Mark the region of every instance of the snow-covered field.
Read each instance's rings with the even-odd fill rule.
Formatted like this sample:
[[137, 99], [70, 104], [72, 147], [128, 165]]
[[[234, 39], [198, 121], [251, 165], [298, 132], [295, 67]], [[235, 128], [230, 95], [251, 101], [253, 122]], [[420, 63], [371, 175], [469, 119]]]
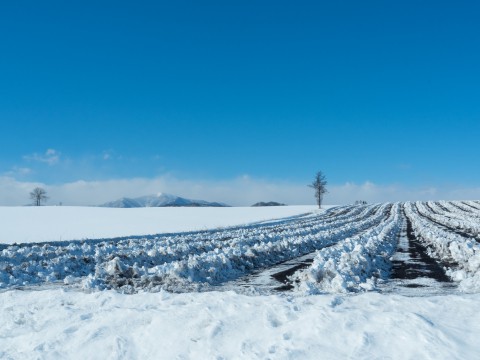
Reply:
[[123, 209], [115, 208], [87, 207], [52, 206], [42, 207], [0, 207], [0, 243], [8, 244], [19, 243], [74, 240], [107, 238], [164, 233], [211, 229], [293, 216], [314, 211], [316, 206], [245, 207], [229, 207], [225, 208], [207, 207], [198, 208], [194, 207], [158, 207]]
[[[146, 230], [150, 220], [135, 220], [123, 215], [105, 221], [114, 226], [116, 222], [130, 221], [137, 237], [128, 232], [103, 234], [109, 228], [97, 219], [97, 227], [81, 231], [80, 225], [72, 241], [55, 235], [54, 228], [67, 218], [56, 217], [24, 243], [12, 245], [6, 239], [0, 250], [0, 358], [13, 359], [62, 358], [117, 359], [198, 359], [252, 359], [336, 359], [340, 358], [371, 359], [476, 359], [480, 350], [480, 293], [480, 202], [395, 203], [334, 207], [324, 212], [312, 212], [313, 208], [298, 208], [280, 216], [272, 213], [286, 208], [265, 208], [271, 213], [255, 214], [256, 208], [245, 208], [237, 213], [219, 215], [230, 208], [211, 209], [219, 212], [217, 220], [203, 216], [204, 222], [180, 212], [203, 209], [167, 209], [178, 211], [170, 221], [182, 227], [165, 230]], [[6, 215], [8, 208], [1, 208], [3, 219], [28, 223], [31, 208], [13, 208], [17, 213]], [[26, 234], [20, 225], [15, 235], [15, 224], [4, 222], [17, 243]], [[209, 228], [214, 230], [158, 235], [158, 233]], [[85, 218], [94, 219], [93, 208], [80, 208]], [[281, 220], [261, 221], [287, 215]], [[118, 239], [100, 239], [112, 236], [125, 236]], [[124, 212], [128, 209], [99, 209]], [[249, 222], [254, 224], [222, 228]]]
[[174, 294], [164, 292], [123, 295], [111, 290], [91, 293], [57, 289], [56, 290], [26, 291], [15, 290], [0, 293], [1, 320], [0, 333], [0, 358], [5, 359], [369, 359], [478, 359], [480, 326], [480, 297], [475, 295], [451, 295], [411, 298], [402, 296], [373, 293], [352, 296], [324, 295], [294, 297], [277, 295], [261, 296], [248, 296], [230, 292], [217, 292]]

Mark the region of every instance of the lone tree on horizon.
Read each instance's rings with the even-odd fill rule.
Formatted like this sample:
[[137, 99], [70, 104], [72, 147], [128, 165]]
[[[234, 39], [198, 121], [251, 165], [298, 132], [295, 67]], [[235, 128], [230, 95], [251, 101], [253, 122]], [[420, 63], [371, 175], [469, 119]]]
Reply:
[[47, 201], [48, 197], [47, 198], [46, 192], [43, 188], [37, 187], [31, 192], [30, 193], [30, 198], [32, 199], [34, 207], [35, 206], [41, 206], [42, 203]]
[[318, 171], [315, 177], [313, 182], [311, 184], [307, 185], [315, 190], [315, 195], [316, 201], [320, 209], [321, 209], [321, 205], [323, 200], [323, 195], [328, 192], [326, 188], [327, 183], [325, 175], [320, 171]]

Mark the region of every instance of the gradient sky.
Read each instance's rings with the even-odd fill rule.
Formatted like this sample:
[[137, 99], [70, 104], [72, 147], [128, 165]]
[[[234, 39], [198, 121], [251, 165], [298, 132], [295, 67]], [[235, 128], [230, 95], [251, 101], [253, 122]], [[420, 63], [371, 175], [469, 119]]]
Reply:
[[[0, 158], [0, 205], [21, 204], [25, 199], [13, 200], [4, 193], [36, 183], [52, 187], [79, 182], [107, 182], [140, 178], [146, 181], [167, 177], [178, 185], [157, 191], [173, 190], [189, 194], [177, 184], [208, 184], [211, 188], [245, 179], [266, 185], [305, 186], [318, 169], [323, 170], [332, 186], [366, 185], [401, 188], [402, 194], [382, 195], [379, 200], [397, 200], [434, 189], [434, 197], [446, 198], [463, 189], [473, 196], [480, 187], [480, 21], [480, 5], [472, 1], [259, 1], [47, 1], [3, 1], [0, 6], [0, 132], [2, 140]], [[212, 200], [229, 202], [229, 195], [217, 192]], [[127, 191], [132, 195], [145, 195], [139, 188]], [[191, 194], [205, 198], [212, 197], [206, 193]]]

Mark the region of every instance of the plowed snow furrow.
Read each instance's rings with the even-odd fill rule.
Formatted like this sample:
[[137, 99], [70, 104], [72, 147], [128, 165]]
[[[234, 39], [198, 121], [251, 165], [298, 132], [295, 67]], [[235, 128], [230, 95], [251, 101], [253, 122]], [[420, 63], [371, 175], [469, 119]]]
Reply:
[[461, 291], [480, 291], [480, 246], [473, 236], [480, 238], [480, 202], [447, 202], [441, 201], [336, 207], [319, 214], [308, 214], [242, 226], [214, 230], [152, 236], [136, 236], [127, 238], [12, 245], [0, 247], [0, 288], [25, 287], [34, 285], [71, 284], [78, 287], [105, 289], [111, 288], [130, 293], [142, 290], [154, 291], [163, 288], [173, 291], [221, 290], [242, 287], [271, 291], [291, 289], [309, 293], [364, 291], [375, 289], [402, 293], [421, 290], [430, 294], [458, 287]]
[[480, 212], [475, 210], [471, 207], [460, 202], [447, 202], [444, 201], [440, 202], [436, 202], [436, 204], [442, 204], [445, 208], [449, 209], [452, 214], [451, 215], [457, 219], [471, 221], [478, 223], [480, 219]]
[[392, 265], [390, 279], [381, 285], [381, 290], [385, 292], [393, 292], [405, 295], [422, 295], [442, 294], [456, 290], [456, 286], [446, 274], [446, 267], [450, 265], [443, 262], [429, 255], [427, 248], [415, 234], [411, 221], [402, 210], [402, 230], [400, 234], [397, 249], [391, 259]]
[[416, 236], [419, 237], [429, 250], [429, 255], [441, 259], [447, 263], [452, 264], [446, 273], [455, 281], [459, 282], [461, 289], [465, 291], [475, 291], [475, 289], [480, 289], [480, 247], [476, 241], [457, 234], [451, 231], [445, 230], [443, 226], [431, 221], [419, 213], [419, 209], [423, 207], [421, 203], [406, 203], [405, 208], [405, 213], [411, 221]]
[[[19, 279], [19, 285], [28, 280], [29, 277], [35, 278], [38, 272], [38, 282], [62, 279], [69, 274], [78, 274], [85, 275], [94, 271], [96, 261], [103, 255], [117, 251], [124, 251], [118, 256], [128, 256], [124, 254], [140, 252], [154, 254], [155, 246], [159, 243], [164, 245], [161, 251], [164, 257], [162, 261], [167, 261], [171, 255], [174, 259], [184, 255], [181, 251], [182, 247], [186, 251], [195, 250], [195, 243], [199, 250], [212, 248], [211, 243], [226, 240], [226, 230], [215, 230], [154, 237], [135, 237], [124, 239], [81, 241], [28, 244], [5, 246], [0, 256], [0, 270], [5, 270], [4, 274], [0, 274], [0, 282], [8, 283], [5, 279]], [[283, 230], [283, 225], [295, 222], [307, 226], [316, 222], [317, 216], [304, 221], [300, 218], [296, 218], [269, 224], [230, 228], [230, 233], [239, 236], [246, 234], [250, 236], [261, 229], [265, 232], [275, 233], [277, 229]], [[137, 243], [143, 243], [142, 249], [137, 247]], [[152, 260], [161, 260], [152, 256]]]
[[480, 205], [476, 203], [473, 201], [463, 201], [462, 203], [468, 206], [472, 209], [477, 213], [479, 213], [480, 209]]
[[[160, 256], [155, 259], [156, 263], [170, 262], [181, 259], [189, 255], [209, 252], [219, 248], [226, 248], [241, 244], [244, 246], [253, 246], [265, 242], [275, 242], [285, 237], [302, 236], [312, 233], [328, 230], [332, 228], [337, 228], [342, 227], [354, 222], [359, 224], [363, 221], [371, 221], [371, 217], [379, 210], [380, 206], [369, 206], [350, 217], [341, 217], [334, 221], [323, 216], [312, 218], [308, 221], [303, 221], [271, 227], [260, 227], [249, 229], [243, 229], [232, 231], [225, 231], [217, 233], [213, 236], [197, 238], [191, 236], [187, 237], [162, 238], [165, 244], [169, 246], [170, 252], [167, 257], [160, 247]], [[112, 259], [117, 256], [125, 258], [132, 265], [132, 260], [138, 260], [135, 256], [131, 256], [131, 251], [132, 247], [148, 250], [154, 250], [159, 248], [157, 242], [151, 243], [134, 244], [130, 241], [117, 243], [115, 249], [108, 249], [106, 258]], [[218, 241], [222, 241], [221, 245]]]
[[[208, 285], [216, 285], [229, 280], [237, 278], [256, 269], [267, 267], [292, 258], [298, 257], [364, 231], [381, 223], [391, 205], [384, 204], [364, 220], [316, 232], [310, 232], [301, 236], [289, 236], [273, 242], [266, 241], [250, 246], [245, 246], [244, 242], [218, 248], [212, 251], [195, 254], [191, 254], [186, 258], [180, 260], [151, 267], [137, 265], [132, 268], [127, 266], [118, 258], [99, 264], [92, 279], [92, 286], [120, 288], [124, 291], [134, 291], [138, 288], [148, 288], [162, 286], [174, 291], [188, 288], [192, 286], [204, 288]], [[132, 272], [138, 275], [132, 277]], [[123, 275], [127, 271], [127, 276]]]
[[[235, 289], [236, 291], [260, 293], [279, 292], [288, 291], [294, 289], [292, 277], [298, 271], [311, 265], [316, 255], [315, 251], [302, 256], [291, 259], [260, 270], [256, 270], [249, 274], [233, 281], [228, 282], [222, 285], [220, 289]], [[341, 243], [347, 239], [343, 239], [333, 243], [329, 243], [322, 248], [326, 248]], [[363, 233], [369, 232], [371, 228], [363, 231]], [[319, 250], [320, 248], [315, 249]]]
[[389, 273], [390, 263], [389, 259], [396, 249], [398, 235], [401, 227], [400, 203], [391, 206], [388, 214], [378, 225], [361, 234], [344, 240], [332, 246], [318, 251], [311, 266], [294, 274], [293, 278], [297, 290], [308, 293], [341, 292], [368, 290], [374, 289], [376, 285], [376, 279], [386, 279]]
[[[301, 239], [305, 240], [293, 248], [289, 256], [279, 256], [278, 262], [285, 258], [297, 256], [307, 249], [311, 251], [312, 235], [324, 236], [341, 228], [351, 232], [356, 231], [356, 227], [364, 228], [379, 218], [380, 205], [371, 205], [341, 210], [343, 215], [331, 218], [325, 215], [309, 216], [270, 223], [243, 227], [236, 227], [222, 230], [198, 232], [156, 237], [122, 239], [118, 240], [82, 242], [34, 244], [19, 246], [9, 246], [0, 253], [0, 287], [50, 282], [61, 280], [72, 281], [72, 277], [77, 278], [100, 273], [121, 273], [124, 278], [136, 277], [141, 270], [187, 259], [204, 254], [218, 254], [227, 252], [240, 253], [254, 252], [265, 244], [288, 243], [290, 239]], [[149, 277], [148, 273], [144, 272], [145, 277]], [[247, 268], [250, 262], [246, 262]]]
[[468, 218], [460, 216], [450, 211], [447, 215], [442, 215], [441, 210], [437, 209], [434, 203], [425, 203], [417, 202], [415, 205], [417, 212], [422, 216], [441, 227], [442, 227], [447, 231], [455, 233], [468, 239], [473, 239], [480, 242], [480, 223], [475, 222]]
[[[446, 214], [450, 214], [451, 212], [451, 210], [442, 204], [438, 202], [426, 202], [425, 205], [430, 208], [430, 210], [439, 215]], [[433, 205], [439, 208], [439, 210], [435, 210], [432, 208], [432, 204]]]
[[[136, 262], [148, 265], [148, 261], [158, 264], [180, 260], [186, 257], [233, 247], [240, 245], [244, 247], [252, 247], [266, 242], [273, 243], [283, 239], [296, 236], [301, 237], [313, 233], [330, 230], [332, 228], [342, 227], [354, 222], [361, 224], [364, 221], [371, 221], [371, 217], [379, 209], [379, 205], [362, 210], [358, 216], [347, 218], [342, 218], [336, 221], [324, 221], [324, 217], [319, 217], [313, 218], [307, 222], [303, 221], [293, 223], [288, 226], [285, 224], [280, 227], [274, 227], [247, 229], [242, 229], [238, 231], [226, 231], [216, 234], [221, 236], [197, 239], [191, 238], [174, 238], [162, 239], [166, 244], [160, 248], [157, 242], [152, 243], [132, 244], [131, 242], [125, 243], [121, 242], [117, 244], [115, 249], [102, 249], [99, 251], [107, 253], [99, 256], [105, 260], [110, 260], [116, 257], [120, 257], [126, 265], [132, 265]], [[150, 259], [139, 259], [145, 254], [141, 253], [131, 254], [131, 248], [147, 250], [151, 250]], [[168, 245], [169, 254], [165, 254], [165, 246]], [[152, 253], [157, 256], [152, 258]]]
[[438, 202], [436, 203], [441, 204], [444, 206], [449, 209], [452, 209], [454, 213], [464, 214], [467, 216], [471, 215], [473, 213], [473, 209], [470, 207], [466, 206], [460, 202]]

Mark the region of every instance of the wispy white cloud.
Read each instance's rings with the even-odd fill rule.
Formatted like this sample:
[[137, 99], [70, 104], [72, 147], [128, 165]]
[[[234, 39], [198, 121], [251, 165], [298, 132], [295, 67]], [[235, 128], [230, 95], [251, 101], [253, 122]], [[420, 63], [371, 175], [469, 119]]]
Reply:
[[25, 167], [14, 166], [11, 170], [6, 172], [4, 175], [7, 176], [12, 177], [16, 177], [20, 176], [21, 177], [29, 175], [33, 173], [33, 171], [31, 168]]
[[[101, 181], [77, 181], [54, 185], [20, 181], [8, 176], [0, 177], [0, 205], [24, 205], [29, 203], [29, 193], [34, 187], [41, 186], [46, 189], [50, 198], [49, 204], [54, 205], [61, 202], [65, 205], [96, 205], [123, 197], [134, 197], [161, 192], [170, 193], [189, 198], [223, 202], [236, 206], [248, 206], [259, 201], [277, 201], [293, 205], [298, 204], [314, 204], [313, 190], [309, 188], [305, 184], [257, 179], [246, 175], [234, 179], [217, 181], [180, 179], [170, 175], [165, 175], [154, 178], [117, 179]], [[348, 182], [343, 184], [333, 184], [328, 187], [329, 192], [325, 197], [324, 204], [345, 204], [352, 203], [356, 200], [365, 200], [369, 203], [391, 201], [420, 200], [431, 200], [480, 199], [480, 188], [438, 188], [434, 187], [412, 188], [399, 185], [381, 185], [370, 182], [359, 184]]]
[[33, 154], [23, 156], [23, 159], [28, 161], [45, 163], [51, 166], [57, 164], [60, 160], [61, 153], [54, 149], [47, 149], [44, 154], [33, 153]]

